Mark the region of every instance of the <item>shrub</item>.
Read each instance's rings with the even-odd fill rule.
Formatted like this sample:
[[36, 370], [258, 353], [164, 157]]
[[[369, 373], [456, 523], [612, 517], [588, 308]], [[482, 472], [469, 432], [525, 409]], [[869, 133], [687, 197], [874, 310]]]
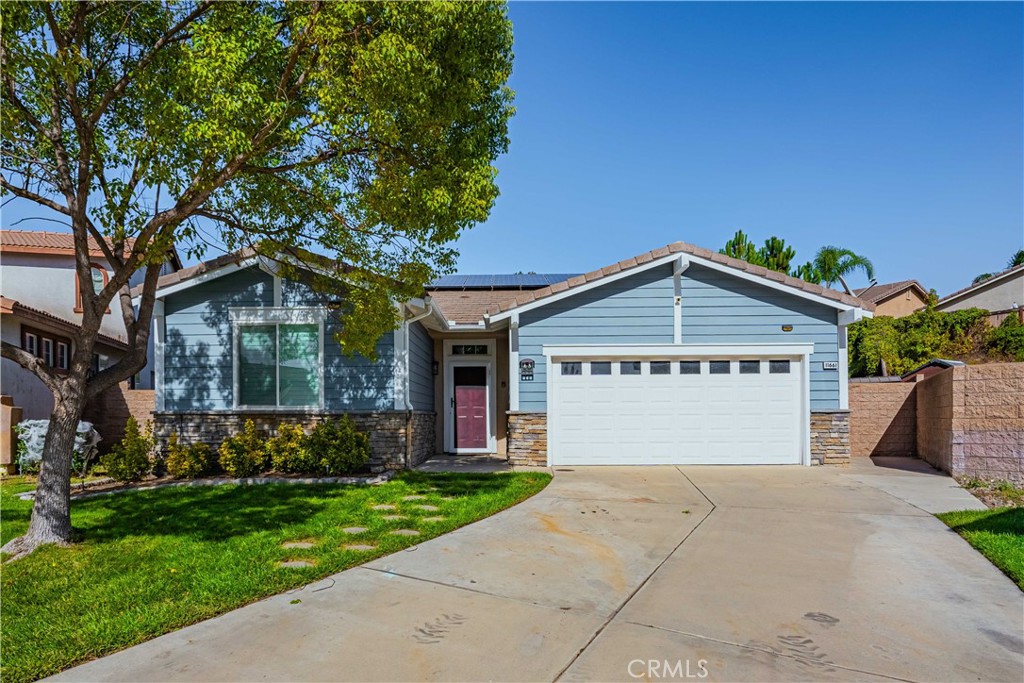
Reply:
[[999, 326], [991, 330], [988, 339], [987, 348], [990, 353], [1001, 354], [1009, 357], [1017, 361], [1024, 361], [1024, 326], [1018, 318], [1015, 312], [1011, 312]]
[[212, 473], [215, 469], [217, 463], [212, 450], [206, 443], [195, 443], [185, 446], [179, 443], [177, 434], [171, 434], [168, 445], [166, 463], [167, 473], [176, 478], [193, 479]]
[[226, 473], [233, 477], [248, 477], [264, 471], [268, 464], [268, 456], [264, 436], [257, 431], [253, 420], [246, 420], [242, 432], [226, 439], [218, 449], [220, 465]]
[[354, 422], [347, 415], [335, 421], [327, 421], [317, 424], [306, 440], [306, 447], [316, 460], [316, 474], [335, 476], [346, 474], [363, 469], [369, 461], [370, 445], [368, 436], [357, 430]]
[[[40, 467], [45, 440], [49, 425], [49, 420], [24, 420], [14, 428], [18, 437], [17, 456], [19, 471], [24, 474], [38, 474]], [[97, 444], [102, 440], [90, 422], [80, 421], [77, 428], [72, 459], [72, 470], [84, 476], [97, 451]]]
[[988, 312], [977, 308], [948, 312], [938, 312], [931, 308], [925, 308], [908, 316], [896, 319], [884, 316], [864, 320], [849, 326], [849, 352], [850, 370], [852, 377], [878, 374], [882, 360], [891, 374], [903, 374], [936, 357], [949, 358], [965, 357], [984, 351], [989, 335]]
[[118, 481], [130, 482], [140, 480], [151, 471], [153, 465], [150, 459], [150, 454], [153, 449], [154, 443], [149, 424], [143, 432], [134, 417], [129, 417], [126, 424], [124, 437], [110, 452], [101, 457], [100, 462], [106, 468], [108, 475]]
[[300, 425], [283, 424], [279, 426], [278, 435], [268, 440], [266, 445], [271, 461], [273, 469], [278, 472], [297, 473], [312, 473], [317, 471], [317, 462], [307, 445], [308, 438]]

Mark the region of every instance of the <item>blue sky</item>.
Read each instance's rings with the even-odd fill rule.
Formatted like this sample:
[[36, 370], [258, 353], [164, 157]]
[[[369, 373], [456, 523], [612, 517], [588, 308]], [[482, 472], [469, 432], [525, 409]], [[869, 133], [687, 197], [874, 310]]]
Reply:
[[[821, 244], [842, 245], [870, 257], [880, 282], [914, 278], [943, 295], [966, 285], [978, 273], [1000, 270], [1024, 239], [1024, 3], [527, 3], [510, 5], [515, 34], [517, 113], [510, 125], [511, 150], [498, 161], [501, 194], [490, 219], [461, 238], [460, 273], [585, 272], [680, 239], [716, 250], [739, 228], [759, 242], [775, 234], [796, 248], [798, 262], [809, 260]], [[43, 214], [37, 207], [16, 200], [4, 208], [4, 227], [60, 230], [58, 224], [17, 220]]]
[[966, 285], [978, 273], [1002, 269], [1011, 253], [1024, 246], [1024, 53], [1022, 4], [900, 4], [512, 3], [516, 60], [512, 86], [518, 92], [509, 153], [498, 161], [501, 196], [490, 219], [462, 238], [459, 272], [584, 272], [679, 239], [717, 250], [739, 228], [760, 241], [774, 233], [795, 246], [801, 263], [823, 244], [842, 244], [872, 258], [879, 282], [915, 278], [944, 294]]

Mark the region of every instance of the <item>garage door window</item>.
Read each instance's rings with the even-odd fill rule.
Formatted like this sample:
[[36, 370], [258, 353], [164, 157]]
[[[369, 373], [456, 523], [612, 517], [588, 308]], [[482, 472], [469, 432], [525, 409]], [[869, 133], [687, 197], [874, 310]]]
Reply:
[[700, 361], [679, 361], [679, 370], [681, 375], [697, 375], [701, 374]]
[[582, 362], [563, 362], [561, 365], [561, 374], [564, 376], [577, 376], [582, 375]]
[[620, 375], [641, 375], [641, 361], [622, 361], [620, 364]]
[[709, 361], [709, 370], [710, 374], [730, 374], [730, 361], [717, 360]]
[[790, 374], [790, 360], [769, 360], [769, 374]]
[[596, 361], [590, 363], [590, 375], [611, 375], [611, 361]]
[[756, 360], [741, 360], [739, 363], [739, 370], [740, 374], [760, 374], [760, 361]]
[[671, 361], [650, 361], [650, 375], [667, 375], [671, 374]]

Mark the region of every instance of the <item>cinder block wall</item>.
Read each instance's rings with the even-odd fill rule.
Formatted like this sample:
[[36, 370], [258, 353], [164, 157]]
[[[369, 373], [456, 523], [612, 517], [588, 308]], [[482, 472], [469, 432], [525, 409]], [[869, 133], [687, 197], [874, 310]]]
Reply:
[[850, 447], [852, 456], [913, 456], [916, 449], [916, 401], [914, 395], [916, 384], [907, 382], [867, 383], [852, 382], [849, 386], [850, 428]]
[[1024, 481], [1024, 363], [1002, 363], [952, 368], [917, 383], [917, 436], [919, 456], [934, 466], [958, 476]]

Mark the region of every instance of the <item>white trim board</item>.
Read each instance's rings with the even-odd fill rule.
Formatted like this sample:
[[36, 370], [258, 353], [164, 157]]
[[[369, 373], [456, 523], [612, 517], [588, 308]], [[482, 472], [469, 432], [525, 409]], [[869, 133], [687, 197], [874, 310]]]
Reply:
[[844, 311], [849, 310], [865, 310], [858, 307], [802, 290], [771, 279], [734, 268], [711, 260], [685, 253], [674, 253], [654, 259], [644, 264], [622, 270], [616, 273], [596, 279], [586, 283], [491, 316], [484, 315], [489, 325], [510, 318], [513, 311], [521, 313], [539, 308], [549, 304], [650, 269], [675, 262], [683, 255], [690, 263], [728, 274], [757, 284]]
[[[468, 454], [497, 453], [497, 371], [496, 338], [445, 338], [442, 346], [444, 381], [443, 402], [444, 418], [442, 424], [444, 450], [449, 453]], [[487, 377], [488, 447], [483, 449], [456, 449], [454, 441], [454, 377], [453, 368], [459, 366], [486, 366]], [[452, 346], [456, 344], [478, 344], [487, 346], [487, 355], [452, 355]]]

